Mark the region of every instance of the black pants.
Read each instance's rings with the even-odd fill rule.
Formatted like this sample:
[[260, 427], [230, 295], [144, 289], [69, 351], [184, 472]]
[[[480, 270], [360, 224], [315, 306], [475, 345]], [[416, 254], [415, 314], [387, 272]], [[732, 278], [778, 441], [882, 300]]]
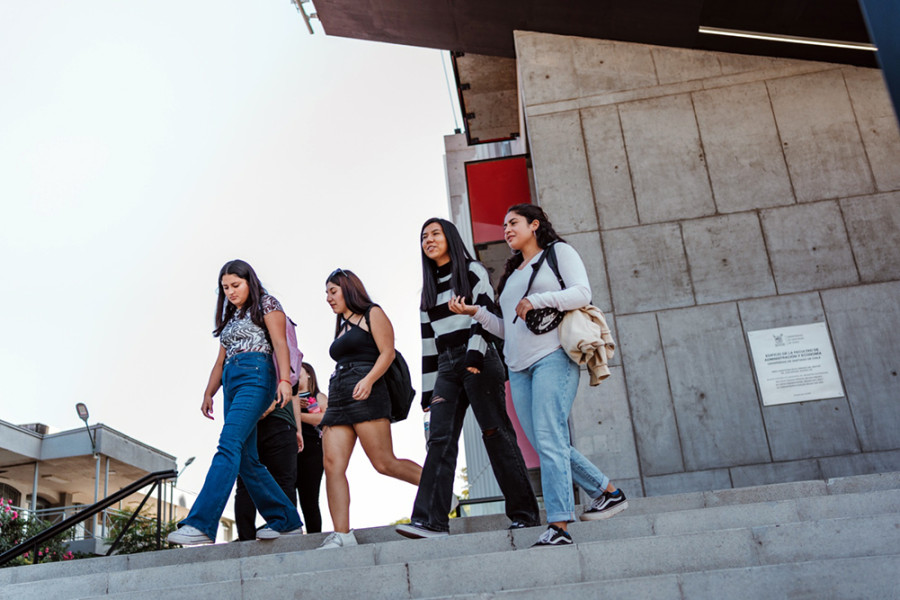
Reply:
[[[292, 503], [296, 505], [296, 497], [294, 488], [297, 474], [297, 448], [296, 429], [283, 419], [270, 416], [257, 423], [257, 447], [260, 461], [269, 471], [277, 483]], [[242, 480], [238, 477], [236, 486], [234, 510], [239, 541], [256, 540], [256, 508]]]
[[297, 469], [296, 488], [307, 533], [318, 533], [322, 531], [322, 518], [319, 505], [319, 496], [321, 483], [324, 471], [321, 439], [316, 435], [304, 435], [304, 450], [296, 455], [296, 465]]
[[531, 527], [540, 524], [537, 502], [530, 484], [525, 463], [517, 443], [515, 432], [505, 408], [504, 369], [494, 349], [489, 347], [481, 372], [477, 374], [470, 373], [465, 366], [466, 347], [460, 346], [439, 353], [439, 367], [430, 407], [430, 435], [429, 446], [411, 518], [412, 523], [420, 523], [433, 530], [448, 531], [452, 488], [458, 453], [458, 442], [467, 408], [471, 405], [475, 417], [482, 431], [482, 436], [494, 474], [506, 501], [506, 515]]

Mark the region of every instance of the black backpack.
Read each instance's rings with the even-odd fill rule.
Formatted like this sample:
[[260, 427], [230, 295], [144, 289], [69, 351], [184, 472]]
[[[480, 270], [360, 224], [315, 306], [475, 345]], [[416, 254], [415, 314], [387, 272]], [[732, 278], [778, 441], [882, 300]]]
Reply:
[[[381, 378], [386, 384], [391, 402], [391, 409], [390, 422], [395, 423], [407, 419], [416, 392], [412, 386], [410, 373], [407, 363], [400, 352], [395, 347], [395, 357], [388, 369]], [[369, 317], [371, 306], [366, 311], [364, 315], [371, 334], [371, 325]]]

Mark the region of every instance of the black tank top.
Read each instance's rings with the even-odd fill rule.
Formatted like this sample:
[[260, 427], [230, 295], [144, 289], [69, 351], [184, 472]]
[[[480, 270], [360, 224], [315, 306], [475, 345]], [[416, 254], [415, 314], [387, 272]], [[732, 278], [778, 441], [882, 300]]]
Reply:
[[[354, 323], [348, 320], [345, 324], [341, 334], [334, 340], [329, 349], [329, 354], [336, 363], [341, 364], [357, 362], [375, 363], [380, 353], [371, 332], [361, 328], [358, 323]], [[364, 318], [360, 316], [360, 322]]]

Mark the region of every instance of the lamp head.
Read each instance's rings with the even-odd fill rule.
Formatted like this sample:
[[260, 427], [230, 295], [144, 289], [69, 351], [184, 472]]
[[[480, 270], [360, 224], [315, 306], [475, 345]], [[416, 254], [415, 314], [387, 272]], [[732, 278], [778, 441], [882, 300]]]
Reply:
[[82, 421], [83, 420], [86, 425], [89, 417], [89, 412], [87, 407], [84, 403], [80, 402], [76, 404], [76, 410], [79, 417]]

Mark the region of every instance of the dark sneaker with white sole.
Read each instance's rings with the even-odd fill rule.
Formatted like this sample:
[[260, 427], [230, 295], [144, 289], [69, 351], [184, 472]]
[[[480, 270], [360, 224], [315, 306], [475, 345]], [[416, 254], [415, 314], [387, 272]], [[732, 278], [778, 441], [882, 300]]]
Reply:
[[583, 521], [600, 520], [608, 518], [621, 512], [628, 507], [627, 500], [622, 490], [618, 489], [614, 492], [605, 491], [599, 496], [593, 500], [588, 508], [579, 518]]
[[562, 546], [572, 545], [573, 541], [569, 533], [556, 526], [551, 524], [548, 528], [532, 546], [533, 547]]
[[401, 535], [408, 538], [415, 539], [443, 537], [447, 537], [450, 533], [443, 531], [439, 531], [431, 529], [420, 523], [411, 523], [407, 524], [400, 524], [395, 527], [395, 531]]
[[303, 528], [302, 526], [292, 530], [279, 532], [267, 526], [258, 530], [256, 536], [256, 540], [270, 541], [285, 536], [299, 535], [303, 534]]

